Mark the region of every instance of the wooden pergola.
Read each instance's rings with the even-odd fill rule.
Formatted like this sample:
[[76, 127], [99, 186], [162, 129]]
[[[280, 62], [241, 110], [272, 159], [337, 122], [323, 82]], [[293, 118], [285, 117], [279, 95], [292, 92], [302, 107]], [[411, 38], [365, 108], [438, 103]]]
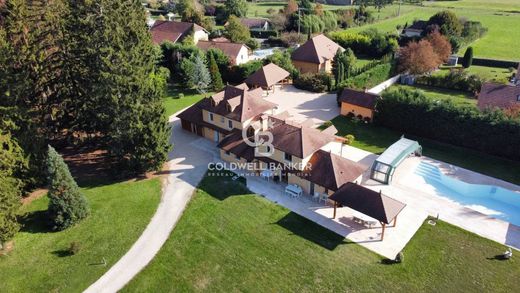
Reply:
[[268, 92], [272, 90], [274, 94], [275, 85], [280, 84], [284, 84], [288, 83], [290, 73], [278, 66], [272, 63], [269, 63], [258, 70], [249, 76], [244, 82], [249, 86], [255, 88], [260, 87]]
[[333, 194], [328, 198], [334, 202], [333, 220], [336, 216], [336, 212], [338, 205], [345, 206], [355, 210], [379, 221], [382, 227], [381, 241], [383, 240], [386, 226], [393, 222], [392, 227], [395, 227], [397, 222], [397, 217], [404, 208], [406, 204], [384, 195], [380, 192], [377, 192], [352, 182], [348, 182], [343, 185]]

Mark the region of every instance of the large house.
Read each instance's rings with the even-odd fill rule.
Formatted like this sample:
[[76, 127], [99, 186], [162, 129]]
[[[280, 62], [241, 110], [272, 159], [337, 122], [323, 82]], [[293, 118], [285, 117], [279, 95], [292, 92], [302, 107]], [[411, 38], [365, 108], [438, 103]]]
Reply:
[[227, 41], [206, 41], [200, 40], [196, 45], [201, 49], [205, 51], [212, 48], [220, 49], [225, 55], [229, 57], [230, 63], [232, 65], [238, 65], [249, 62], [250, 50], [251, 49], [244, 44], [240, 43], [234, 43]]
[[209, 36], [208, 32], [202, 27], [198, 25], [193, 23], [172, 21], [166, 21], [156, 20], [150, 30], [152, 36], [152, 40], [155, 44], [159, 44], [165, 41], [169, 41], [174, 43], [179, 42], [183, 40], [187, 37], [192, 37], [195, 44], [196, 44], [201, 40], [207, 41]]
[[488, 108], [497, 108], [504, 109], [512, 107], [520, 104], [520, 86], [516, 86], [503, 84], [489, 83], [484, 83], [481, 88], [478, 98], [478, 107], [482, 110]]
[[329, 39], [325, 35], [321, 34], [316, 36], [309, 40], [294, 51], [291, 56], [292, 62], [297, 69], [302, 73], [308, 73], [331, 72], [332, 66], [332, 61], [338, 50], [343, 51], [344, 49], [336, 43]]
[[339, 96], [338, 101], [340, 103], [341, 111], [340, 110], [341, 115], [357, 117], [361, 119], [372, 120], [373, 118], [377, 101], [380, 97], [378, 95], [364, 91], [360, 91], [352, 89], [344, 88]]
[[[272, 156], [257, 156], [254, 148], [246, 143], [240, 130], [235, 129], [218, 144], [223, 161], [233, 162], [252, 163], [257, 171], [262, 174], [267, 169], [275, 180], [300, 186], [305, 193], [312, 195], [316, 193], [331, 195], [347, 182], [355, 182], [361, 179], [362, 175], [367, 168], [360, 164], [323, 150], [326, 145], [339, 139], [334, 135], [326, 131], [320, 131], [305, 125], [288, 121], [279, 116], [262, 115], [259, 119], [261, 120], [262, 130], [272, 134], [272, 150], [262, 149], [263, 152], [272, 151]], [[248, 140], [253, 141], [256, 129], [247, 130]], [[268, 146], [261, 146], [258, 148], [271, 148]]]
[[182, 128], [196, 134], [218, 142], [235, 129], [241, 130], [245, 128], [253, 119], [257, 119], [259, 115], [271, 112], [276, 105], [263, 99], [262, 97], [263, 91], [261, 88], [249, 89], [245, 83], [237, 86], [226, 86], [224, 90], [200, 101], [178, 115], [181, 120]]

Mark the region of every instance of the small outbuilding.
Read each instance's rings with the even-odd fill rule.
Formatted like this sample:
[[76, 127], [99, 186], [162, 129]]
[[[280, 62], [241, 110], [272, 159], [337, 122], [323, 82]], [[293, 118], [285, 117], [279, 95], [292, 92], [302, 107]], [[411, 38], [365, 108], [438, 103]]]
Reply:
[[345, 116], [349, 116], [356, 117], [370, 121], [373, 119], [376, 104], [380, 96], [372, 93], [345, 88], [341, 93], [338, 100], [340, 104], [341, 109], [340, 113]]
[[392, 179], [394, 173], [396, 169], [402, 162], [405, 159], [411, 155], [422, 155], [422, 148], [417, 141], [412, 140], [402, 137], [401, 139], [393, 144], [382, 153], [374, 162], [371, 168], [371, 173], [370, 178], [379, 182], [386, 184], [390, 183]]
[[275, 85], [279, 84], [283, 84], [287, 83], [290, 73], [273, 63], [269, 63], [258, 70], [248, 77], [245, 82], [249, 86], [254, 88], [259, 87], [267, 91], [274, 91]]
[[401, 211], [405, 208], [406, 204], [384, 195], [380, 192], [377, 192], [352, 182], [348, 182], [343, 185], [333, 194], [328, 198], [334, 202], [333, 218], [335, 218], [338, 205], [348, 207], [374, 219], [380, 222], [382, 227], [381, 240], [383, 240], [386, 226], [392, 223], [395, 228], [397, 221], [397, 217]]

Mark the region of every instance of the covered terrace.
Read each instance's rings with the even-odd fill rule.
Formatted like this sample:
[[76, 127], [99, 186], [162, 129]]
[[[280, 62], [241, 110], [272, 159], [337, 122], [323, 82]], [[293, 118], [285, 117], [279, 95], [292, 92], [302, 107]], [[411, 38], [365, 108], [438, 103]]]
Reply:
[[[393, 222], [393, 227], [396, 227], [397, 221], [397, 217], [401, 211], [405, 208], [406, 204], [384, 195], [380, 192], [377, 192], [357, 184], [350, 182], [348, 182], [343, 185], [333, 194], [328, 198], [334, 202], [333, 219], [335, 219], [338, 205], [348, 207], [363, 214], [362, 216], [354, 215], [352, 220], [371, 226], [371, 219], [374, 219], [380, 222], [382, 228], [381, 241], [383, 240], [386, 226]], [[368, 218], [364, 217], [363, 215], [370, 217]]]
[[274, 94], [275, 85], [288, 83], [288, 79], [290, 75], [290, 73], [278, 66], [272, 63], [271, 63], [264, 66], [249, 76], [245, 81], [246, 84], [251, 87], [260, 87], [269, 93], [271, 90]]

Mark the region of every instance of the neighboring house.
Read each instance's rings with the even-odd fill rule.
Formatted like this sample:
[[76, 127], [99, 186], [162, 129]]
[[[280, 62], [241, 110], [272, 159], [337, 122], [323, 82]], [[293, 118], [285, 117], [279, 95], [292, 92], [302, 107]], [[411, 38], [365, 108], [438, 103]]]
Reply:
[[186, 22], [166, 21], [156, 20], [150, 30], [152, 36], [152, 40], [155, 44], [159, 44], [165, 41], [169, 41], [174, 43], [179, 42], [183, 40], [187, 37], [193, 37], [193, 41], [196, 45], [199, 41], [203, 40], [207, 41], [209, 36], [208, 32], [202, 27], [196, 24]]
[[271, 27], [268, 19], [258, 18], [242, 18], [241, 17], [240, 22], [251, 30], [269, 30]]
[[407, 37], [421, 37], [424, 31], [428, 25], [428, 21], [418, 20], [411, 25], [403, 29], [402, 34], [403, 35]]
[[374, 115], [375, 108], [377, 101], [380, 97], [378, 95], [362, 91], [345, 88], [341, 93], [338, 100], [341, 106], [340, 114], [346, 116], [350, 115], [363, 119], [372, 120]]
[[260, 88], [251, 90], [244, 84], [236, 86], [226, 86], [224, 90], [200, 101], [187, 109], [178, 115], [181, 120], [182, 128], [196, 134], [218, 142], [235, 129], [241, 130], [256, 117], [270, 111], [277, 105], [262, 99], [262, 90]]
[[248, 86], [255, 87], [259, 87], [269, 92], [271, 89], [274, 93], [275, 85], [285, 82], [290, 75], [290, 73], [278, 66], [272, 63], [269, 63], [258, 70], [248, 77], [245, 82]]
[[[217, 145], [221, 150], [221, 159], [230, 162], [248, 162], [253, 164], [260, 173], [268, 169], [272, 170], [274, 180], [300, 186], [305, 193], [313, 195], [316, 193], [330, 195], [339, 189], [343, 184], [360, 180], [367, 167], [321, 149], [338, 138], [332, 134], [301, 124], [289, 122], [274, 116], [264, 115], [260, 117], [263, 131], [271, 133], [273, 138], [272, 142], [273, 152], [272, 156], [256, 156], [254, 148], [245, 143], [241, 131], [235, 130]], [[252, 142], [255, 130], [247, 131]]]
[[229, 57], [231, 65], [238, 65], [249, 62], [250, 50], [245, 44], [240, 43], [236, 43], [221, 41], [202, 41], [202, 40], [197, 43], [197, 47], [205, 51], [212, 48], [220, 49], [223, 53]]
[[481, 88], [478, 98], [478, 106], [481, 110], [489, 108], [496, 108], [505, 109], [516, 105], [520, 105], [520, 86], [515, 86], [502, 84], [490, 83], [484, 83]]
[[292, 62], [297, 69], [302, 73], [315, 73], [324, 72], [328, 73], [331, 72], [332, 66], [332, 61], [338, 50], [344, 51], [344, 49], [336, 43], [329, 39], [325, 35], [321, 34], [321, 35], [316, 36], [309, 40], [294, 51], [291, 56]]

